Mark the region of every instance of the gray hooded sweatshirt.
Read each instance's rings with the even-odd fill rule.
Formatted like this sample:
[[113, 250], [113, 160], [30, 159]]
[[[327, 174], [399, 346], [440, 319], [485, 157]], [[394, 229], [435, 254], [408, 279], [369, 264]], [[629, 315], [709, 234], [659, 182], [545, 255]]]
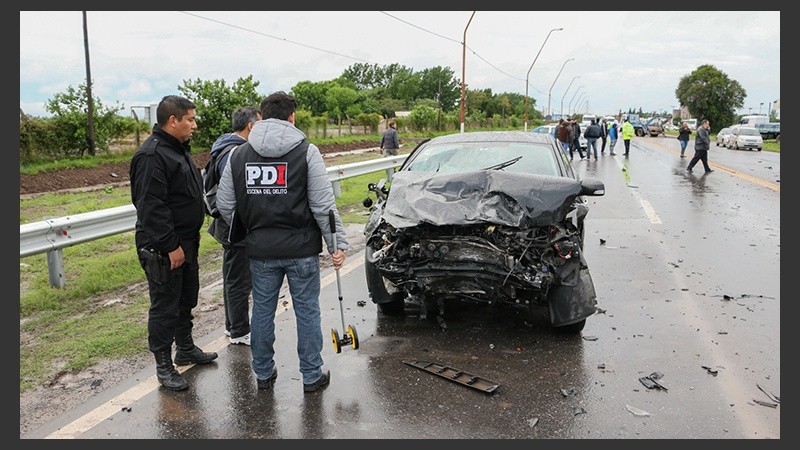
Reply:
[[[308, 178], [307, 185], [309, 206], [321, 231], [329, 253], [334, 253], [328, 210], [334, 209], [336, 224], [337, 247], [346, 251], [349, 247], [347, 235], [336, 206], [333, 190], [321, 153], [314, 144], [309, 144], [306, 156], [308, 167]], [[288, 121], [272, 118], [256, 122], [247, 140], [258, 154], [265, 157], [281, 157], [293, 149], [305, 139], [305, 134]], [[230, 166], [232, 158], [228, 157], [223, 170], [217, 194], [217, 206], [225, 222], [232, 223], [233, 215], [237, 205]]]

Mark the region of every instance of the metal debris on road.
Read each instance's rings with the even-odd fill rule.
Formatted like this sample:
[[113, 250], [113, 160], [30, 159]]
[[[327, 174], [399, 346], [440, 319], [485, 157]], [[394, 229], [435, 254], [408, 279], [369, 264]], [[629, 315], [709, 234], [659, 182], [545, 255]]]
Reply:
[[653, 372], [649, 376], [641, 377], [640, 376], [639, 380], [643, 385], [649, 389], [655, 389], [667, 391], [668, 389], [657, 381], [659, 379], [663, 377], [663, 374], [659, 372]]

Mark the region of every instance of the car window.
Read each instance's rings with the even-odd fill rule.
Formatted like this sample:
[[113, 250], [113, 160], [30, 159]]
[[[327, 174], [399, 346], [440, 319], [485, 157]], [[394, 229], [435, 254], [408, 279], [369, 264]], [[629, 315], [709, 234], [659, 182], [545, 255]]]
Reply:
[[741, 128], [739, 134], [742, 135], [756, 136], [760, 136], [760, 134], [757, 129], [753, 128]]
[[418, 149], [414, 158], [403, 170], [413, 171], [453, 173], [490, 169], [501, 170], [509, 172], [560, 176], [560, 170], [552, 146], [547, 144], [509, 142], [473, 143], [450, 143], [428, 145], [423, 148]]

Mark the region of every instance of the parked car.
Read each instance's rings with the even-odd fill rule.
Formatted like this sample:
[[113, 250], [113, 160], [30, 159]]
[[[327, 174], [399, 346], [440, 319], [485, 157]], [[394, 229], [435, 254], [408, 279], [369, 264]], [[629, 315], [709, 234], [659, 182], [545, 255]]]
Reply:
[[755, 126], [761, 135], [763, 140], [770, 139], [779, 139], [780, 133], [780, 122], [773, 122], [769, 123], [765, 123], [757, 124]]
[[368, 188], [377, 195], [377, 204], [366, 198], [364, 205], [372, 209], [366, 225], [365, 272], [369, 296], [382, 314], [402, 314], [407, 304], [419, 307], [424, 316], [434, 315], [441, 320], [446, 304], [470, 303], [506, 307], [529, 314], [549, 310], [550, 323], [555, 330], [577, 333], [583, 329], [587, 318], [596, 312], [596, 293], [583, 252], [584, 221], [588, 211], [588, 196], [604, 196], [604, 182], [595, 178], [579, 178], [556, 141], [545, 134], [515, 131], [451, 133], [421, 142], [392, 176], [389, 189], [384, 179]]
[[533, 128], [530, 132], [533, 133], [545, 134], [549, 134], [554, 137], [556, 137], [556, 129], [557, 125], [553, 124], [549, 124], [551, 125], [544, 125]]
[[727, 141], [730, 135], [731, 129], [730, 127], [725, 127], [718, 132], [716, 136], [716, 140], [715, 142], [716, 146], [720, 146], [727, 147]]
[[761, 151], [763, 146], [763, 140], [761, 135], [755, 127], [752, 126], [736, 125], [731, 128], [731, 134], [727, 142], [727, 147], [735, 150], [742, 149], [756, 149], [757, 151]]

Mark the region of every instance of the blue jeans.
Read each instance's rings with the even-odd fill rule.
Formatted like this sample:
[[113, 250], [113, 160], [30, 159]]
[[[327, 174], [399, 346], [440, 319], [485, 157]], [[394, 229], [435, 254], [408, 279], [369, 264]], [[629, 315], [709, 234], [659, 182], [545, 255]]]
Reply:
[[571, 144], [568, 142], [558, 141], [561, 145], [563, 151], [567, 156], [572, 157]]
[[[591, 156], [592, 152], [594, 155], [595, 160], [596, 159], [598, 158], [597, 139], [599, 138], [587, 138], [587, 157]], [[592, 151], [593, 148], [593, 152]]]
[[251, 343], [252, 367], [258, 379], [265, 380], [271, 376], [274, 368], [275, 316], [279, 294], [284, 278], [288, 281], [297, 328], [297, 350], [300, 371], [305, 384], [316, 382], [322, 374], [321, 368], [323, 364], [321, 354], [323, 343], [321, 325], [319, 299], [320, 291], [320, 278], [319, 255], [302, 258], [274, 259], [250, 259], [250, 267], [252, 274], [252, 291], [253, 299], [251, 325]]
[[681, 154], [682, 155], [684, 155], [686, 149], [688, 144], [688, 140], [680, 140]]

